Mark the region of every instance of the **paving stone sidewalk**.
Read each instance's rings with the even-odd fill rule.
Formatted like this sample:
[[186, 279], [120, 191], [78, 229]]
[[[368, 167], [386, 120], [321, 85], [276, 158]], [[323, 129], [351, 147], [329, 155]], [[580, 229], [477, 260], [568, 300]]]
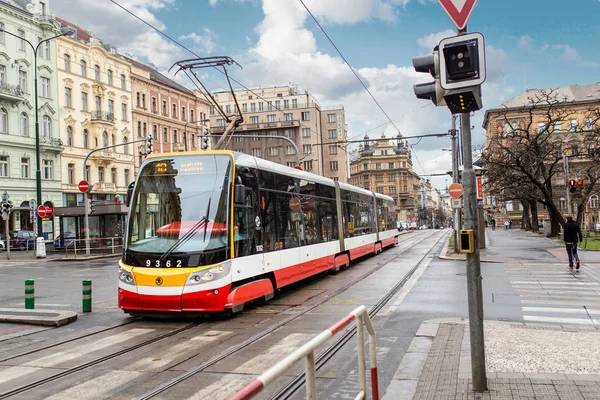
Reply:
[[[502, 350], [488, 345], [486, 336], [487, 375], [488, 391], [481, 393], [472, 392], [470, 364], [470, 351], [468, 337], [468, 324], [464, 319], [424, 321], [409, 348], [383, 398], [384, 400], [409, 399], [421, 400], [432, 399], [486, 399], [493, 400], [517, 399], [521, 400], [530, 399], [565, 399], [600, 400], [600, 373], [568, 373], [572, 366], [561, 365], [557, 362], [547, 363], [542, 359], [540, 364], [531, 363], [530, 357], [544, 354], [531, 347], [531, 354], [518, 355], [518, 351], [511, 352], [512, 359], [509, 365], [499, 361], [509, 352], [510, 344]], [[586, 334], [600, 344], [600, 329], [586, 327], [576, 328], [500, 322], [495, 321], [486, 325], [486, 332], [497, 332], [505, 337], [510, 329], [543, 331], [549, 334], [570, 339], [560, 346], [562, 351], [576, 351], [580, 361], [588, 365], [592, 372], [597, 372], [599, 368], [596, 356], [578, 344], [577, 337]], [[555, 372], [543, 373], [537, 371], [547, 371], [554, 368]], [[549, 346], [545, 343], [539, 343], [540, 348]], [[489, 369], [503, 370], [495, 373]], [[545, 364], [551, 364], [546, 368], [540, 368]], [[560, 369], [565, 369], [565, 373], [559, 373]], [[493, 340], [493, 333], [489, 338]]]

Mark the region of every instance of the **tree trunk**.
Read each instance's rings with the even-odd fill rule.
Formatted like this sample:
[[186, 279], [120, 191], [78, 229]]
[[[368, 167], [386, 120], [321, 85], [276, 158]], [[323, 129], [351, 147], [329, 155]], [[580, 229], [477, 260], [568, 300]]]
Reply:
[[535, 200], [530, 200], [531, 218], [531, 223], [532, 231], [534, 232], [538, 232], [539, 230], [539, 222], [537, 208], [537, 201]]
[[578, 224], [581, 228], [583, 231], [583, 224], [582, 226], [583, 218], [584, 206], [581, 204], [577, 204], [577, 211], [576, 220]]
[[523, 205], [523, 210], [521, 224], [521, 228], [527, 231], [531, 230], [531, 223], [529, 209], [529, 205], [528, 201], [521, 201], [522, 207]]

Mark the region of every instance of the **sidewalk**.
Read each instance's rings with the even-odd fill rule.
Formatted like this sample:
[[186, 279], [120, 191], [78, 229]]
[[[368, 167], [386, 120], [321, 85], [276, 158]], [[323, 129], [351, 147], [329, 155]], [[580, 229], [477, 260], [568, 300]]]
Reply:
[[[545, 303], [559, 312], [573, 312], [578, 311], [563, 303], [583, 304], [582, 324], [547, 324], [527, 322], [505, 322], [486, 320], [484, 326], [486, 369], [488, 390], [481, 393], [473, 393], [468, 319], [439, 319], [422, 322], [383, 397], [384, 400], [413, 399], [600, 399], [600, 319], [596, 318], [600, 304], [600, 269], [596, 263], [600, 262], [600, 252], [579, 251], [587, 275], [572, 275], [571, 285], [584, 285], [586, 294], [573, 294], [570, 288], [558, 289], [559, 281], [568, 282], [567, 256], [562, 244], [536, 234], [518, 230], [486, 230], [487, 248], [481, 252], [481, 258], [505, 263], [509, 272], [519, 278], [511, 283], [523, 303]], [[534, 294], [527, 281], [541, 286]], [[535, 313], [540, 311], [540, 307], [524, 307]], [[457, 255], [441, 258], [460, 259]], [[576, 321], [568, 318], [555, 320]], [[565, 271], [559, 271], [563, 264]]]
[[92, 254], [88, 257], [85, 256], [85, 250], [81, 251], [78, 251], [77, 257], [74, 256], [72, 251], [67, 255], [64, 250], [58, 251], [49, 245], [46, 245], [46, 258], [37, 258], [36, 255], [35, 250], [20, 251], [11, 249], [10, 254], [7, 259], [7, 252], [5, 251], [0, 252], [0, 263], [35, 263], [53, 261], [82, 261], [102, 258], [121, 257], [121, 252], [114, 254]]

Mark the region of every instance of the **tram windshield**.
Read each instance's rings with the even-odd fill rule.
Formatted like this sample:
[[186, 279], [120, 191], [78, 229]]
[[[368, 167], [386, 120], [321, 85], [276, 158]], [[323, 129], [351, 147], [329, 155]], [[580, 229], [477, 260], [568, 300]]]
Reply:
[[232, 158], [223, 154], [209, 155], [180, 156], [153, 160], [144, 165], [139, 175], [130, 205], [131, 211], [126, 246], [128, 252], [151, 253], [166, 256], [172, 254], [191, 254], [201, 252], [211, 253], [215, 252], [222, 253], [229, 245], [228, 225], [229, 193], [231, 185]]

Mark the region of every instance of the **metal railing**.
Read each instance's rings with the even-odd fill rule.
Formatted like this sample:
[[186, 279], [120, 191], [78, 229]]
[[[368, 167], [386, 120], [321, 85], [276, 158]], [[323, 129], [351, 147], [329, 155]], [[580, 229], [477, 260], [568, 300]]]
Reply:
[[23, 97], [24, 93], [24, 92], [20, 86], [18, 85], [13, 84], [9, 84], [3, 81], [0, 81], [0, 93], [18, 97]]
[[[123, 247], [123, 236], [116, 236], [114, 237], [107, 237], [103, 238], [97, 237], [93, 237], [89, 239], [89, 248], [92, 250], [96, 250], [100, 252], [105, 253], [110, 250], [110, 254], [115, 254], [120, 253]], [[71, 250], [73, 256], [76, 258], [78, 252], [86, 254], [86, 239], [63, 239], [67, 242], [64, 248], [65, 252], [65, 258], [68, 258]]]
[[100, 110], [95, 110], [91, 112], [91, 120], [100, 120], [110, 122], [114, 122], [115, 120], [114, 113]]
[[344, 318], [340, 320], [279, 362], [248, 384], [235, 394], [228, 398], [228, 400], [246, 400], [252, 398], [294, 365], [298, 361], [304, 358], [306, 367], [306, 399], [316, 399], [316, 371], [314, 350], [356, 319], [357, 321], [359, 392], [355, 399], [366, 399], [367, 388], [366, 377], [364, 334], [365, 325], [369, 336], [369, 345], [372, 400], [379, 400], [377, 373], [376, 344], [375, 331], [365, 306], [359, 306]]

